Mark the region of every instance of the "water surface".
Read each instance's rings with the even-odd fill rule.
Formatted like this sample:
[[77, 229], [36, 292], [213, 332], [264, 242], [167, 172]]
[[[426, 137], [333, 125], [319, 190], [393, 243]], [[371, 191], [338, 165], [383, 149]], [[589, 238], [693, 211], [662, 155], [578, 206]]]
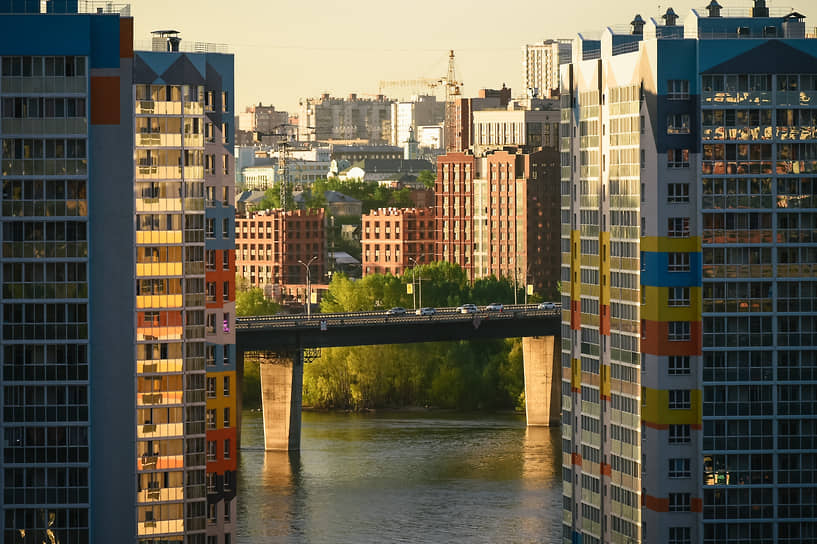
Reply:
[[524, 416], [422, 412], [356, 414], [304, 412], [301, 453], [263, 452], [263, 431], [261, 413], [243, 412], [242, 447], [239, 474], [239, 515], [237, 540], [238, 544], [294, 543], [370, 543], [393, 542], [430, 543], [480, 542], [549, 543], [559, 541], [561, 518], [560, 434], [558, 428], [526, 428]]

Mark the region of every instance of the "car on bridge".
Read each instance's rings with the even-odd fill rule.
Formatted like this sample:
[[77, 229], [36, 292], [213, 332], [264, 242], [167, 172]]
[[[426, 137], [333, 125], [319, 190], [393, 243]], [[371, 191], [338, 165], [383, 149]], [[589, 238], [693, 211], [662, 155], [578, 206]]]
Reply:
[[386, 312], [388, 316], [401, 316], [406, 315], [406, 309], [402, 307], [393, 307]]
[[464, 304], [456, 308], [456, 312], [463, 314], [468, 314], [477, 313], [478, 309], [476, 305], [472, 304]]
[[415, 311], [415, 315], [420, 316], [432, 316], [436, 314], [437, 312], [435, 308], [431, 307], [425, 307], [418, 309]]
[[485, 308], [486, 311], [493, 311], [502, 312], [504, 308], [503, 304], [497, 302], [493, 302], [488, 305]]
[[551, 302], [543, 302], [538, 304], [537, 309], [540, 310], [545, 310], [556, 309], [556, 307], [555, 303]]

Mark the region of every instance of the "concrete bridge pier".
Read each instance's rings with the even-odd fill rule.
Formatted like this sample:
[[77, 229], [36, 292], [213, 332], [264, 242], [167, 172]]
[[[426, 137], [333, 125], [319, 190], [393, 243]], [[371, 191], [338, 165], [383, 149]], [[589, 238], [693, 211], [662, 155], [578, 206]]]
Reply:
[[561, 418], [561, 372], [560, 351], [558, 343], [559, 336], [523, 337], [523, 356], [527, 426], [558, 426]]
[[303, 377], [303, 349], [284, 353], [265, 353], [261, 358], [260, 370], [265, 446], [266, 451], [296, 451], [300, 449]]

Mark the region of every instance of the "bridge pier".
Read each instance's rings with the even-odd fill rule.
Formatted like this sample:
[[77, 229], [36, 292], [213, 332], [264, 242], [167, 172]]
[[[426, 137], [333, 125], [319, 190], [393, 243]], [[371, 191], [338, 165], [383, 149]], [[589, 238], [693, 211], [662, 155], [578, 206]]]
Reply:
[[561, 418], [561, 371], [560, 352], [558, 344], [558, 336], [523, 337], [523, 356], [527, 426], [558, 426]]
[[264, 429], [265, 451], [296, 451], [300, 449], [303, 376], [303, 350], [296, 350], [286, 353], [264, 353], [261, 358], [260, 371]]

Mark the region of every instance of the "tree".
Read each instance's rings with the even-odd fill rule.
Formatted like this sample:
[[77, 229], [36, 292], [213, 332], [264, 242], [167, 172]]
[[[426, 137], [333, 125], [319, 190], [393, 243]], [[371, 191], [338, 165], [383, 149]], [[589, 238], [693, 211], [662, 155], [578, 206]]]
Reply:
[[272, 301], [266, 298], [263, 289], [254, 287], [250, 284], [249, 280], [236, 273], [236, 315], [241, 316], [264, 315], [272, 315], [280, 311], [280, 306]]
[[417, 177], [417, 181], [421, 183], [428, 189], [433, 189], [436, 179], [436, 175], [432, 171], [428, 170], [424, 170], [419, 173]]

